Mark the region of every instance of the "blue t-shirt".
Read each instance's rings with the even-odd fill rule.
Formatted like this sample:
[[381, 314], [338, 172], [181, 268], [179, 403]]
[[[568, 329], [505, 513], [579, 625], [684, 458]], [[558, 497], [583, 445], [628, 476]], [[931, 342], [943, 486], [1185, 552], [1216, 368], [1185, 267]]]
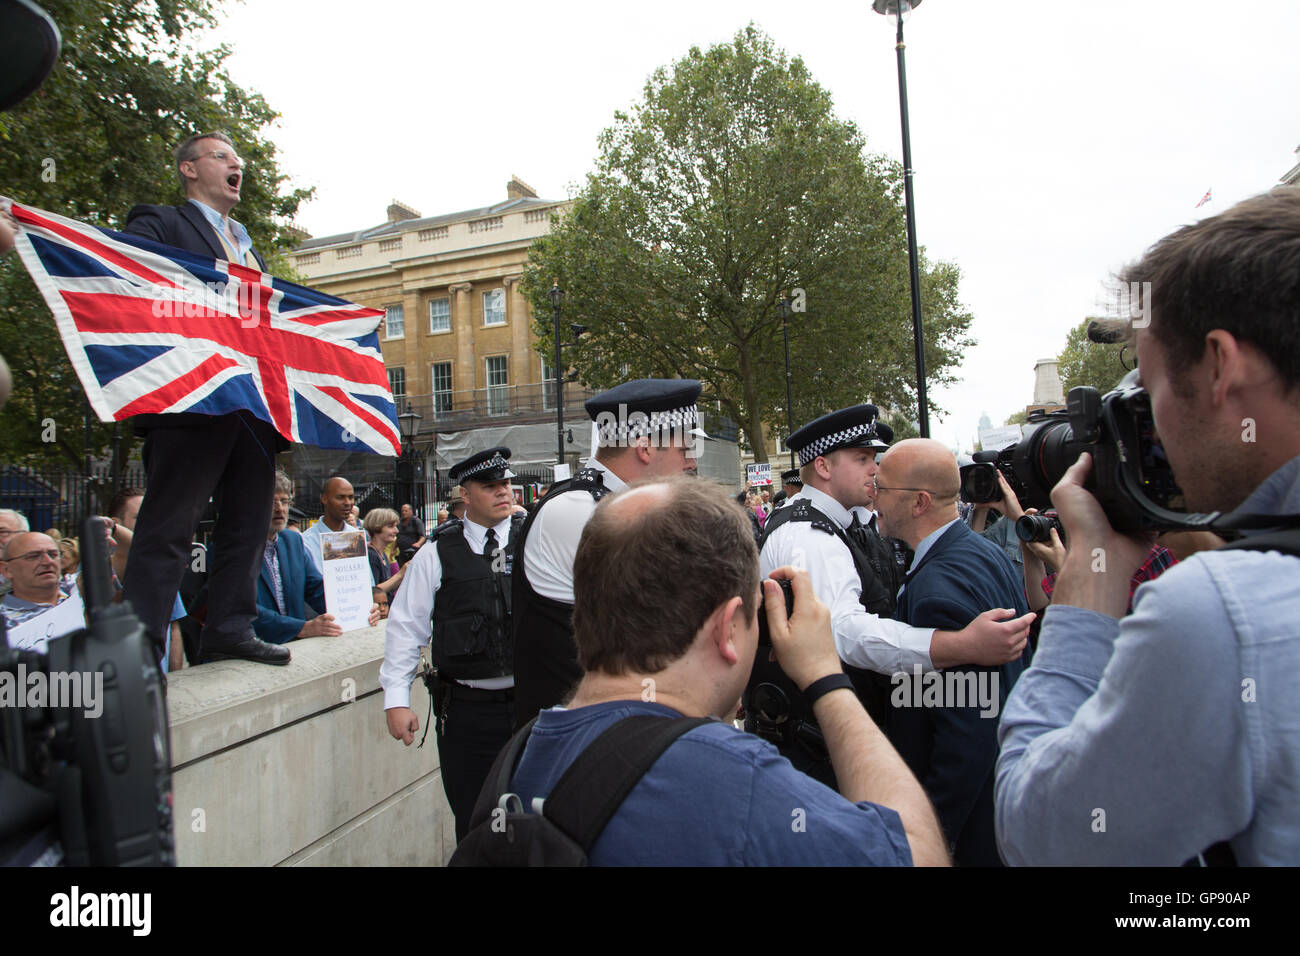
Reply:
[[[897, 811], [866, 802], [855, 804], [794, 768], [770, 743], [719, 722], [693, 729], [675, 741], [643, 777], [606, 826], [589, 855], [591, 865], [719, 865], [912, 865], [910, 849]], [[643, 714], [681, 717], [665, 705], [636, 701], [614, 701], [571, 710], [551, 709], [540, 713], [511, 784], [527, 808], [535, 797], [545, 797], [580, 753], [612, 724], [625, 717]]]

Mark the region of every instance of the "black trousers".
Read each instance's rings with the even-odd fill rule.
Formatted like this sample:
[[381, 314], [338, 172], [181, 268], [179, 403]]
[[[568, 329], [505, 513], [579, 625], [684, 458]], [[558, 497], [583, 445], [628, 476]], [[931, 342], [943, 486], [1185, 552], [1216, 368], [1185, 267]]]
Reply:
[[214, 534], [207, 556], [208, 584], [207, 616], [199, 641], [205, 650], [231, 646], [254, 636], [251, 626], [256, 616], [256, 583], [271, 517], [278, 433], [268, 424], [244, 414], [230, 414], [175, 426], [153, 425], [146, 433], [143, 455], [148, 484], [139, 512], [124, 582], [124, 598], [129, 601], [161, 656], [175, 598], [186, 566], [194, 560], [191, 549], [196, 529], [211, 497], [218, 511]]
[[459, 843], [468, 832], [474, 807], [495, 758], [512, 736], [514, 715], [513, 701], [509, 699], [469, 699], [457, 696], [460, 692], [454, 691], [447, 702], [445, 723], [439, 721], [437, 739], [443, 785], [455, 822], [456, 838]]

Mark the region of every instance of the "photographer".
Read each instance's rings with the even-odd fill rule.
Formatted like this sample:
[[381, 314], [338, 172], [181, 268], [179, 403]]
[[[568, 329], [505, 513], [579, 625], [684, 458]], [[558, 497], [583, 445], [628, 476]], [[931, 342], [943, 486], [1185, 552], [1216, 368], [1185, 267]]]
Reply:
[[[610, 726], [631, 715], [722, 718], [687, 731], [666, 750], [624, 800], [592, 846], [592, 865], [942, 865], [948, 860], [934, 812], [915, 778], [862, 708], [840, 666], [827, 607], [816, 599], [808, 573], [785, 567], [771, 575], [793, 581], [794, 614], [787, 619], [777, 582], [760, 582], [757, 555], [747, 519], [725, 492], [708, 482], [676, 478], [636, 486], [601, 501], [583, 531], [574, 566], [574, 634], [584, 675], [569, 705], [540, 713], [510, 787], [526, 808], [547, 795], [577, 755]], [[785, 671], [812, 699], [834, 763], [840, 794], [794, 769], [770, 744], [735, 729], [729, 722], [756, 655], [761, 613], [766, 613], [773, 646]]]
[[[1197, 553], [1138, 590], [1132, 614], [1126, 617], [1132, 574], [1150, 553], [1152, 536], [1119, 534], [1086, 486], [1095, 461], [1086, 453], [1069, 469], [1052, 494], [1070, 545], [1044, 621], [1038, 655], [1009, 698], [1000, 726], [996, 794], [999, 847], [1009, 863], [1037, 865], [1106, 864], [1176, 865], [1199, 855], [1248, 864], [1300, 864], [1300, 806], [1295, 802], [1295, 768], [1300, 762], [1300, 703], [1293, 691], [1300, 674], [1300, 558], [1277, 552], [1229, 549]], [[1300, 189], [1281, 187], [1167, 236], [1120, 278], [1140, 294], [1142, 322], [1134, 328], [1141, 384], [1149, 395], [1154, 423], [1188, 509], [1280, 517], [1300, 514], [1300, 214]]]

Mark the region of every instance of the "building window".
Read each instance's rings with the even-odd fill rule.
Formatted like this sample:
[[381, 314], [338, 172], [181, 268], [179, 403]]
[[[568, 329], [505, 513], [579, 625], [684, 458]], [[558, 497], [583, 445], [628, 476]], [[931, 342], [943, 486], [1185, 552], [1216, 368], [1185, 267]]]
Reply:
[[400, 411], [401, 402], [405, 395], [405, 372], [404, 368], [392, 368], [387, 370], [387, 374], [390, 391], [393, 396], [395, 404], [399, 406]]
[[452, 362], [443, 362], [432, 365], [432, 372], [433, 410], [435, 417], [443, 415], [452, 410]]
[[389, 339], [404, 338], [404, 318], [403, 305], [386, 307], [385, 337]]
[[489, 415], [500, 415], [509, 414], [510, 408], [508, 381], [508, 356], [503, 356], [486, 357], [486, 367], [488, 410]]
[[451, 328], [450, 321], [450, 298], [438, 298], [430, 300], [429, 304], [430, 318], [430, 333], [449, 332]]
[[542, 408], [546, 410], [555, 409], [555, 391], [554, 370], [546, 356], [541, 356], [541, 374]]
[[484, 326], [498, 326], [506, 324], [505, 305], [505, 290], [500, 288], [483, 293]]

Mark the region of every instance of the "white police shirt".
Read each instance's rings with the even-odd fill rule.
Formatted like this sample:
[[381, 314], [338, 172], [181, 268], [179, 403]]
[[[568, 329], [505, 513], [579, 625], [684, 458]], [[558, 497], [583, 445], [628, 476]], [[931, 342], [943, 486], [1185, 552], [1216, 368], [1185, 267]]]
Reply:
[[[597, 503], [586, 490], [574, 490], [561, 493], [555, 501], [548, 501], [536, 517], [524, 545], [524, 554], [515, 557], [526, 568], [528, 581], [534, 591], [543, 597], [569, 604], [574, 604], [573, 567], [579, 541], [585, 525], [591, 518]], [[626, 488], [626, 483], [593, 457], [582, 466], [603, 472], [603, 485], [612, 492]]]
[[[410, 706], [410, 686], [418, 670], [420, 649], [428, 644], [431, 637], [431, 622], [436, 592], [441, 586], [441, 563], [436, 542], [432, 542], [418, 550], [406, 567], [405, 575], [390, 608], [386, 630], [384, 661], [380, 669], [380, 683], [384, 691], [384, 710]], [[488, 528], [466, 518], [462, 519], [464, 537], [474, 554], [482, 554]], [[459, 682], [469, 686], [490, 690], [514, 687], [513, 675]], [[505, 548], [509, 540], [511, 515], [493, 527], [499, 547]]]
[[[817, 597], [830, 608], [834, 640], [839, 657], [848, 664], [888, 675], [899, 671], [910, 672], [917, 663], [926, 671], [934, 669], [929, 654], [934, 628], [915, 628], [891, 619], [884, 619], [868, 612], [860, 603], [862, 585], [849, 550], [838, 537], [817, 529], [810, 522], [788, 521], [770, 533], [760, 554], [760, 570], [764, 578], [776, 568], [786, 565], [807, 569]], [[819, 511], [844, 528], [850, 525], [853, 514], [827, 494], [806, 484], [795, 499], [807, 499]]]

